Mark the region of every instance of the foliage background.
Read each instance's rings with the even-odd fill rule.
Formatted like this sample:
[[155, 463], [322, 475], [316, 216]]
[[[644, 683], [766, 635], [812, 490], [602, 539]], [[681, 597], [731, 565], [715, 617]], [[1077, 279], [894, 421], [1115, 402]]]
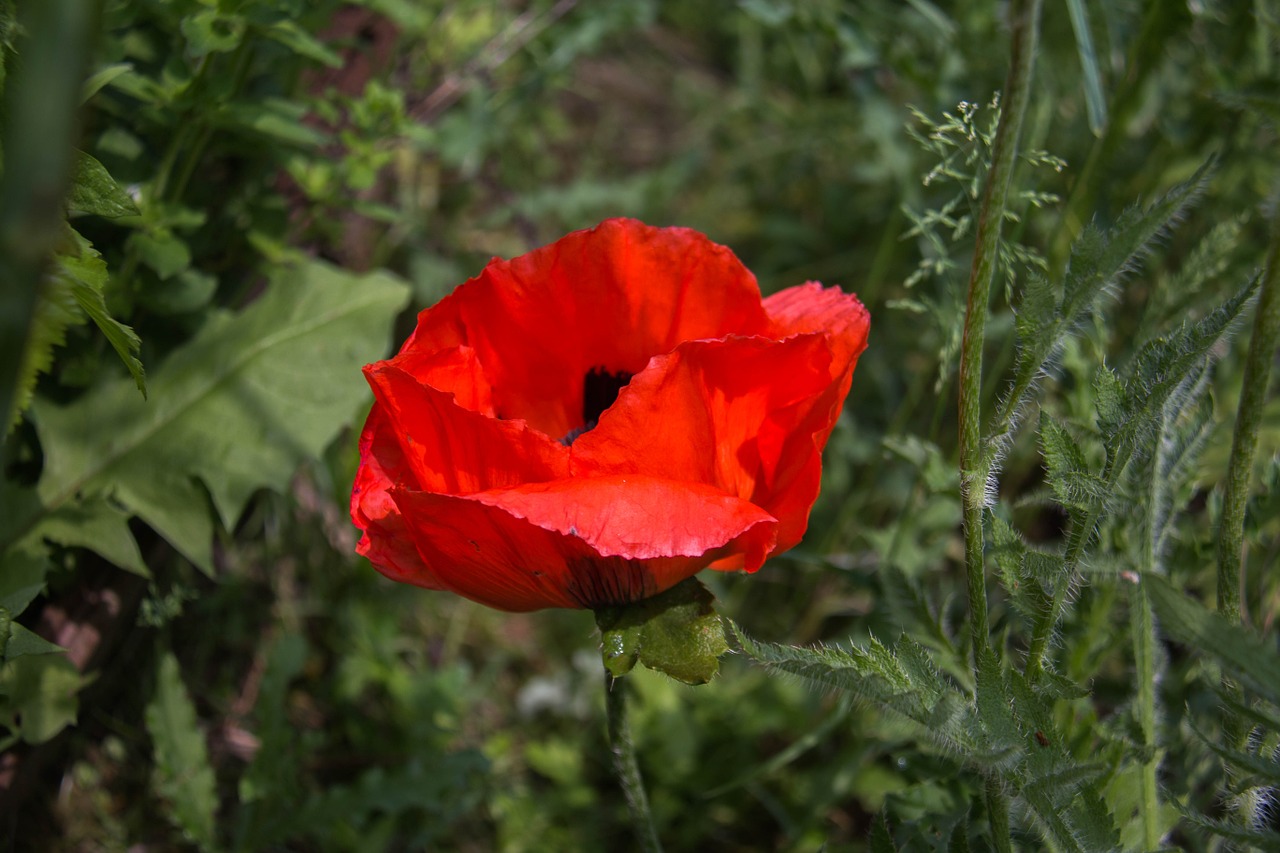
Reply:
[[[813, 278], [857, 292], [873, 313], [872, 341], [827, 454], [826, 477], [805, 544], [750, 577], [707, 577], [725, 613], [750, 636], [786, 644], [919, 640], [950, 682], [970, 691], [957, 454], [956, 366], [980, 187], [1009, 55], [1003, 6], [984, 2], [500, 2], [496, 0], [108, 0], [89, 16], [75, 145], [102, 169], [79, 165], [66, 219], [42, 226], [57, 261], [8, 276], [7, 307], [39, 277], [33, 357], [5, 369], [30, 395], [3, 446], [0, 594], [9, 659], [0, 677], [0, 827], [15, 849], [474, 850], [626, 849], [626, 808], [608, 770], [595, 628], [588, 613], [497, 614], [456, 598], [391, 585], [355, 557], [346, 508], [366, 394], [357, 368], [388, 353], [424, 308], [497, 255], [511, 256], [613, 214], [693, 227], [732, 247], [770, 291]], [[985, 413], [994, 412], [1018, 354], [1013, 308], [1037, 274], [1062, 278], [1074, 238], [1091, 222], [1110, 229], [1129, 206], [1197, 181], [1058, 352], [1036, 402], [1055, 426], [1016, 432], [998, 480], [999, 515], [1037, 549], [1061, 545], [1073, 511], [1062, 480], [1101, 463], [1095, 377], [1101, 364], [1128, 371], [1141, 344], [1208, 315], [1262, 266], [1275, 187], [1279, 7], [1274, 2], [1077, 2], [1047, 7], [988, 338]], [[637, 672], [636, 735], [661, 835], [672, 850], [984, 849], [983, 769], [856, 685], [850, 693], [768, 673], [737, 654], [710, 686], [695, 689]], [[1205, 823], [1234, 821], [1230, 798], [1274, 785], [1277, 732], [1265, 704], [1250, 775], [1223, 770], [1218, 664], [1178, 636], [1157, 644], [1159, 739], [1143, 741], [1126, 579], [1146, 516], [1135, 510], [1105, 523], [1053, 636], [1054, 671], [1089, 691], [1050, 702], [1048, 723], [1107, 804], [1124, 847], [1143, 850], [1138, 768], [1159, 761], [1159, 834], [1187, 850], [1223, 847]], [[1171, 489], [1162, 571], [1189, 600], [1213, 603], [1216, 527], [1248, 332], [1212, 342], [1200, 406], [1187, 391], [1174, 408], [1206, 412]], [[1245, 622], [1275, 642], [1279, 416], [1267, 406], [1246, 537]], [[33, 2], [0, 6], [6, 89], [4, 201], [19, 198], [24, 153], [61, 148], [18, 120], [22, 86], [44, 91]], [[992, 623], [1014, 661], [1026, 650], [1017, 590], [992, 585]], [[1015, 802], [1015, 842], [1035, 850], [1047, 830]], [[146, 370], [146, 403], [125, 363], [133, 353]], [[94, 4], [52, 3], [65, 25]]]

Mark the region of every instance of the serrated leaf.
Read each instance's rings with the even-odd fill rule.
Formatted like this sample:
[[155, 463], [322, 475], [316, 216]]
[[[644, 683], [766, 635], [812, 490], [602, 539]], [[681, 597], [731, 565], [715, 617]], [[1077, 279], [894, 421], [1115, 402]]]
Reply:
[[62, 546], [86, 548], [121, 568], [143, 577], [151, 577], [128, 525], [129, 514], [102, 496], [67, 505], [43, 516], [30, 532], [29, 537], [53, 541]]
[[76, 249], [76, 254], [60, 256], [55, 274], [69, 279], [72, 294], [80, 308], [98, 327], [129, 371], [139, 391], [145, 397], [147, 392], [144, 367], [138, 357], [142, 342], [131, 328], [115, 320], [110, 314], [105, 301], [105, 290], [108, 279], [106, 264], [90, 242], [71, 229]]
[[1280, 851], [1280, 834], [1273, 831], [1246, 828], [1238, 823], [1214, 819], [1184, 810], [1184, 819], [1215, 836], [1247, 844], [1249, 849], [1255, 851]]
[[146, 710], [146, 726], [152, 740], [155, 756], [154, 782], [156, 791], [168, 805], [169, 816], [188, 839], [207, 849], [215, 846], [215, 816], [217, 805], [215, 780], [203, 734], [198, 725], [195, 710], [181, 677], [179, 665], [172, 653], [164, 653], [159, 663], [155, 693]]
[[72, 185], [67, 205], [69, 211], [101, 216], [107, 218], [117, 218], [141, 213], [128, 192], [119, 186], [100, 162], [85, 152], [76, 151], [72, 175]]
[[198, 566], [211, 572], [212, 523], [206, 505], [205, 488], [224, 526], [232, 527], [252, 493], [261, 488], [283, 489], [301, 461], [316, 456], [351, 418], [368, 393], [359, 368], [386, 350], [391, 321], [407, 298], [407, 287], [387, 274], [357, 277], [320, 263], [277, 269], [264, 295], [238, 316], [215, 312], [192, 341], [175, 351], [151, 376], [149, 401], [142, 401], [128, 380], [100, 385], [68, 407], [39, 402], [34, 413], [46, 462], [38, 492], [49, 511], [108, 491], [125, 508], [141, 517]]
[[1166, 406], [1181, 408], [1203, 372], [1215, 346], [1234, 325], [1254, 297], [1260, 282], [1260, 276], [1255, 276], [1247, 285], [1198, 322], [1191, 324], [1187, 323], [1167, 337], [1150, 342], [1139, 351], [1126, 386], [1123, 416], [1104, 437], [1110, 454], [1117, 456], [1130, 452], [1144, 434], [1153, 432]]
[[1153, 574], [1143, 575], [1141, 583], [1159, 618], [1163, 632], [1202, 655], [1207, 655], [1217, 660], [1246, 686], [1273, 704], [1280, 704], [1280, 656], [1273, 647], [1263, 642], [1240, 626], [1232, 623], [1175, 589], [1163, 578]]
[[1049, 485], [1060, 503], [1066, 507], [1087, 513], [1098, 512], [1109, 498], [1109, 490], [1104, 480], [1091, 471], [1083, 451], [1074, 436], [1066, 429], [1055, 422], [1042, 409], [1040, 423], [1040, 433], [1042, 450], [1046, 465]]

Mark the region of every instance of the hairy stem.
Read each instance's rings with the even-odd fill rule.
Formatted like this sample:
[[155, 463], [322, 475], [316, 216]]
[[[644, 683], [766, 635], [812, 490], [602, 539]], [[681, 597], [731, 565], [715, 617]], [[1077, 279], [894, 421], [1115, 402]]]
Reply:
[[635, 830], [644, 850], [652, 853], [661, 851], [662, 847], [658, 837], [637, 761], [627, 716], [626, 700], [627, 686], [623, 679], [616, 679], [606, 671], [605, 682], [608, 733], [614, 770], [618, 778], [628, 804]]
[[981, 375], [990, 290], [996, 271], [1002, 224], [1030, 88], [1040, 18], [1041, 0], [1015, 0], [1010, 11], [1012, 36], [1010, 72], [1006, 81], [1002, 112], [993, 149], [993, 160], [984, 190], [971, 272], [961, 354], [959, 399], [960, 419], [960, 460], [967, 580], [975, 674], [981, 654], [987, 648], [989, 632], [983, 550], [983, 517], [988, 466], [981, 463]]
[[1258, 433], [1270, 378], [1271, 363], [1280, 339], [1280, 289], [1276, 282], [1280, 260], [1280, 211], [1274, 220], [1264, 273], [1261, 281], [1253, 331], [1245, 366], [1242, 389], [1235, 426], [1218, 541], [1217, 605], [1220, 613], [1233, 623], [1241, 622], [1241, 581], [1244, 516], [1258, 440]]

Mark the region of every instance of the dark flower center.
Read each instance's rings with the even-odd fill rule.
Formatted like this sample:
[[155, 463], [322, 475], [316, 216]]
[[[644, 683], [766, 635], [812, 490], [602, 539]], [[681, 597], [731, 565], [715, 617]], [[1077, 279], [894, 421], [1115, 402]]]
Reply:
[[623, 371], [611, 372], [603, 367], [593, 367], [585, 374], [583, 394], [583, 426], [573, 429], [560, 440], [563, 445], [571, 445], [575, 439], [595, 427], [602, 413], [612, 405], [620, 392], [631, 380], [632, 374]]

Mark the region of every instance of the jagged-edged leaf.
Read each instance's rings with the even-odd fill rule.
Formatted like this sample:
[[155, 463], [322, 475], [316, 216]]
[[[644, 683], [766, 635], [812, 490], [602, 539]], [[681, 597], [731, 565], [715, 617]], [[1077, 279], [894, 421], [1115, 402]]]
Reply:
[[1202, 732], [1193, 723], [1189, 726], [1197, 738], [1226, 764], [1243, 774], [1252, 774], [1253, 779], [1240, 780], [1240, 787], [1251, 787], [1261, 785], [1275, 786], [1280, 784], [1280, 762], [1273, 757], [1251, 752], [1229, 749], [1221, 745], [1216, 738], [1211, 738]]
[[[17, 378], [17, 390], [11, 422], [5, 425], [6, 432], [13, 427], [30, 405], [38, 377], [49, 370], [52, 364], [54, 349], [65, 342], [67, 329], [84, 321], [84, 315], [74, 295], [74, 280], [71, 276], [54, 274], [46, 277], [38, 298]], [[60, 268], [63, 258], [57, 255], [53, 262], [55, 271]]]
[[203, 733], [199, 727], [194, 706], [183, 683], [178, 662], [172, 653], [164, 653], [159, 663], [155, 693], [146, 710], [146, 724], [153, 743], [155, 758], [155, 789], [168, 806], [169, 816], [188, 839], [207, 850], [215, 845], [215, 816], [217, 805], [215, 781]]
[[1145, 208], [1135, 205], [1124, 211], [1113, 226], [1104, 233], [1092, 226], [1086, 229], [1073, 245], [1064, 278], [1061, 314], [1070, 323], [1092, 306], [1097, 297], [1111, 287], [1140, 260], [1153, 244], [1203, 192], [1215, 161], [1209, 160], [1189, 180], [1174, 187], [1162, 197]]
[[1217, 837], [1229, 839], [1248, 845], [1247, 849], [1258, 851], [1280, 851], [1280, 834], [1270, 830], [1249, 829], [1236, 822], [1214, 819], [1192, 812], [1184, 811], [1184, 817], [1188, 822]]
[[1199, 380], [1214, 347], [1233, 326], [1254, 297], [1260, 282], [1260, 276], [1255, 276], [1247, 285], [1198, 322], [1186, 323], [1169, 336], [1151, 341], [1139, 351], [1126, 384], [1123, 415], [1104, 436], [1110, 453], [1117, 455], [1124, 454], [1140, 441], [1140, 436], [1153, 432], [1165, 407], [1181, 408]]
[[141, 341], [131, 328], [115, 320], [110, 314], [105, 302], [105, 289], [108, 279], [106, 264], [91, 243], [73, 229], [69, 229], [76, 248], [75, 254], [59, 257], [53, 276], [66, 278], [70, 283], [72, 294], [80, 308], [98, 327], [129, 371], [139, 391], [145, 396], [147, 392], [144, 369], [138, 357]]
[[967, 662], [963, 660], [957, 651], [939, 616], [930, 606], [919, 586], [894, 565], [888, 564], [881, 567], [880, 576], [884, 590], [884, 601], [902, 625], [904, 632], [920, 638], [942, 656], [938, 664], [949, 674], [967, 687], [971, 687], [971, 676]]
[[1050, 610], [1054, 578], [1061, 574], [1062, 560], [1061, 556], [1041, 553], [1030, 548], [1017, 531], [1001, 517], [991, 513], [993, 540], [993, 555], [1000, 579], [1016, 612], [1031, 625]]
[[136, 542], [128, 527], [129, 514], [102, 495], [74, 503], [64, 505], [42, 517], [29, 534], [31, 538], [48, 540], [67, 547], [80, 547], [93, 551], [116, 566], [144, 577], [150, 576]]
[[1049, 485], [1060, 503], [1066, 507], [1088, 513], [1098, 512], [1109, 498], [1108, 484], [1091, 470], [1084, 453], [1077, 440], [1066, 428], [1058, 424], [1042, 409], [1040, 421], [1040, 433], [1042, 450], [1046, 465]]
[[67, 205], [69, 211], [100, 216], [107, 218], [116, 218], [140, 213], [131, 195], [114, 180], [104, 166], [92, 156], [77, 150], [72, 175], [72, 185]]
[[1148, 573], [1141, 582], [1159, 618], [1162, 630], [1177, 641], [1217, 660], [1246, 686], [1273, 704], [1280, 704], [1280, 654], [1239, 625], [1233, 624], [1171, 586], [1164, 578]]
[[868, 841], [871, 853], [898, 853], [898, 849], [889, 830], [886, 815], [882, 814], [873, 822]]
[[367, 393], [359, 368], [386, 351], [391, 321], [407, 298], [407, 287], [386, 274], [357, 277], [318, 262], [278, 269], [264, 295], [241, 314], [215, 313], [191, 342], [172, 353], [152, 374], [149, 400], [143, 401], [127, 380], [99, 386], [67, 407], [38, 402], [34, 410], [46, 462], [38, 493], [49, 511], [84, 498], [110, 493], [125, 509], [142, 517], [196, 565], [210, 572], [212, 528], [205, 489], [224, 525], [231, 527], [255, 489], [283, 487], [301, 461], [317, 455], [352, 417]]

